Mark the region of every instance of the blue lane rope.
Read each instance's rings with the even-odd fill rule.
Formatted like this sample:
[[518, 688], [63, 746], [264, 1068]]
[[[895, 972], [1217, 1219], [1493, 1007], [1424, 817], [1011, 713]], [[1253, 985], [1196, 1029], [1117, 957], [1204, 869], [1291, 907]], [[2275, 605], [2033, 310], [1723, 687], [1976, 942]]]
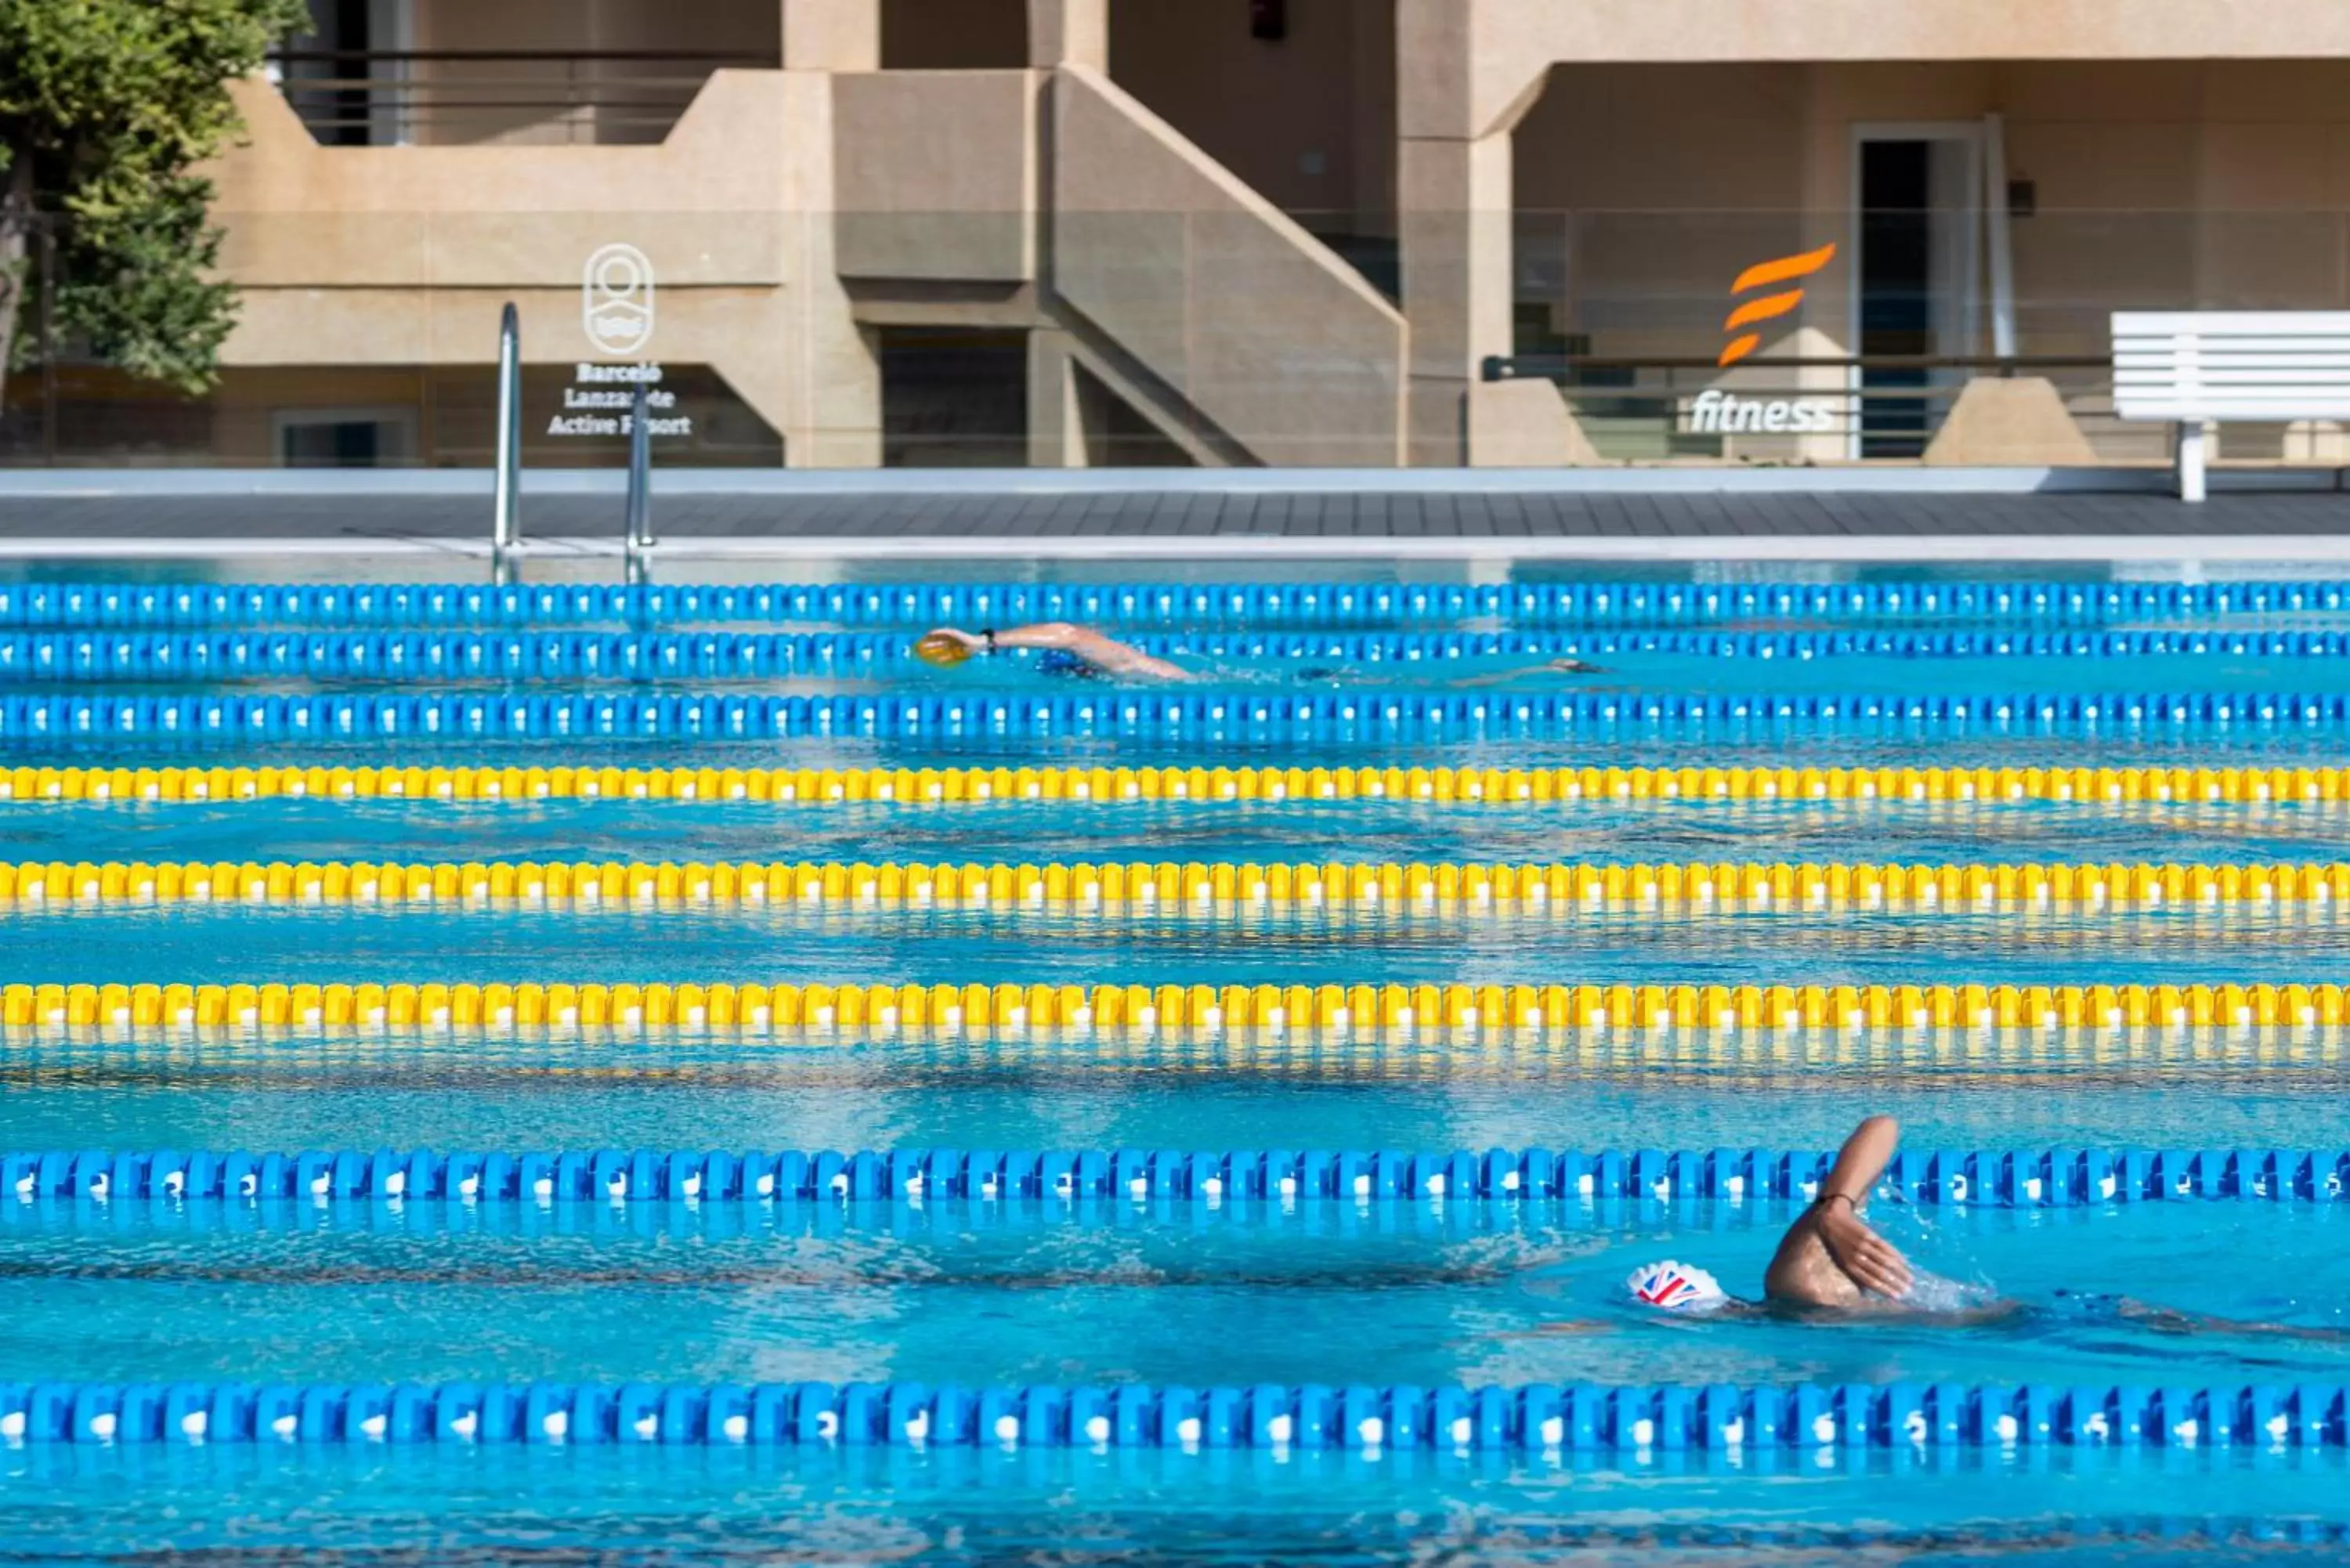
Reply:
[[[1810, 1199], [1833, 1163], [1834, 1152], [1723, 1148], [1586, 1152], [1526, 1150], [1047, 1150], [927, 1149], [756, 1152], [621, 1149], [557, 1152], [314, 1151], [286, 1153], [82, 1150], [0, 1153], [0, 1197], [20, 1200], [254, 1199], [726, 1201], [835, 1199], [909, 1203], [932, 1199], [1182, 1199], [1536, 1200], [1582, 1197], [1659, 1200]], [[1876, 1189], [1891, 1201], [2034, 1207], [2186, 1199], [2339, 1200], [2350, 1171], [2350, 1150], [2074, 1148], [1901, 1151]]]
[[[650, 680], [850, 677], [903, 670], [916, 666], [911, 636], [899, 632], [705, 633], [336, 631], [244, 632], [74, 631], [0, 633], [0, 680], [61, 681], [315, 679]], [[1143, 634], [1131, 639], [1144, 652], [1172, 659], [1267, 661], [1348, 670], [1447, 665], [1472, 659], [1544, 659], [1570, 655], [1604, 661], [1629, 656], [1729, 660], [2089, 659], [2116, 659], [2164, 656], [2294, 660], [2339, 659], [2350, 650], [2350, 633], [2329, 631], [2158, 631], [1418, 632], [1339, 631]]]
[[[1664, 1211], [1653, 1199], [1536, 1199], [1505, 1209], [1491, 1201], [1364, 1204], [1330, 1201], [1286, 1204], [938, 1198], [921, 1203], [789, 1198], [763, 1202], [413, 1202], [353, 1198], [301, 1203], [213, 1199], [112, 1202], [66, 1196], [0, 1201], [0, 1235], [144, 1242], [163, 1216], [175, 1237], [338, 1233], [419, 1238], [575, 1236], [729, 1240], [741, 1237], [827, 1238], [885, 1231], [892, 1236], [972, 1231], [1020, 1234], [1055, 1231], [1249, 1233], [1302, 1245], [1371, 1233], [1454, 1242], [1503, 1232], [1521, 1221], [1533, 1233], [1583, 1227], [1607, 1229]], [[1807, 1200], [1800, 1197], [1678, 1204], [1669, 1212], [1677, 1233], [1728, 1234], [1783, 1228]], [[1937, 1210], [1938, 1227], [1990, 1231], [2012, 1224], [2012, 1205], [1972, 1204]], [[2101, 1224], [2113, 1214], [2105, 1205], [2038, 1211], [2044, 1221], [2061, 1226]], [[78, 1278], [101, 1258], [75, 1251], [61, 1264]]]
[[2329, 580], [2180, 584], [1956, 581], [1825, 584], [1558, 583], [1466, 585], [1305, 582], [1214, 585], [998, 583], [826, 585], [486, 586], [454, 584], [222, 585], [184, 583], [36, 583], [0, 585], [0, 627], [181, 629], [273, 627], [489, 628], [615, 623], [642, 628], [710, 622], [907, 627], [1002, 625], [1054, 618], [1136, 629], [1211, 627], [1416, 627], [1496, 618], [1523, 628], [1688, 628], [1752, 618], [1897, 622], [1960, 620], [2031, 627], [2084, 627], [2210, 617], [2339, 613], [2350, 609], [2350, 582]]
[[1190, 742], [1596, 742], [1617, 739], [1719, 741], [1795, 732], [1852, 737], [2078, 737], [2100, 734], [2202, 739], [2282, 730], [2332, 733], [2350, 722], [2350, 695], [2314, 691], [2062, 693], [1928, 695], [1893, 693], [1644, 695], [1605, 692], [1468, 693], [1354, 689], [1313, 693], [1189, 687], [1174, 690], [1095, 689], [1048, 694], [784, 696], [702, 693], [572, 693], [541, 696], [483, 692], [148, 696], [121, 693], [12, 695], [0, 699], [0, 743], [144, 739], [191, 741], [542, 740], [783, 741], [806, 738], [963, 742], [1121, 738]]
[[1351, 1385], [980, 1386], [902, 1383], [504, 1384], [0, 1383], [0, 1442], [35, 1444], [505, 1445], [1342, 1451], [1720, 1453], [2041, 1449], [2339, 1450], [2349, 1445], [2343, 1384], [2132, 1386], [1918, 1383], [1774, 1386], [1539, 1384], [1511, 1386]]

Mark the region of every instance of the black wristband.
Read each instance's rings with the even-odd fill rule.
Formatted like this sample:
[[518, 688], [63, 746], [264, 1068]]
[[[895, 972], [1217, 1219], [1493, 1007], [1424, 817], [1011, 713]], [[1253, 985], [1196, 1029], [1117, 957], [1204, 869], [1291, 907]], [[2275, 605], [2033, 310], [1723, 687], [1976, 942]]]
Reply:
[[982, 628], [979, 635], [984, 640], [986, 650], [992, 653], [997, 650], [997, 634], [993, 628]]
[[1828, 1202], [1839, 1199], [1845, 1201], [1857, 1213], [1857, 1201], [1847, 1194], [1832, 1191], [1822, 1195], [1814, 1200], [1814, 1207], [1823, 1206]]

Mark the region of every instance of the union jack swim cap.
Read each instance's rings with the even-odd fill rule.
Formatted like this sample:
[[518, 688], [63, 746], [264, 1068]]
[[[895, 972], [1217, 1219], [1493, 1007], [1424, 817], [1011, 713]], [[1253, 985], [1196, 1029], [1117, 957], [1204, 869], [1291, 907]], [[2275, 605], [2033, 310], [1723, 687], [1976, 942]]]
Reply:
[[1705, 1270], [1669, 1260], [1642, 1266], [1627, 1279], [1627, 1287], [1635, 1299], [1645, 1304], [1673, 1312], [1706, 1310], [1722, 1304], [1728, 1298], [1719, 1282]]

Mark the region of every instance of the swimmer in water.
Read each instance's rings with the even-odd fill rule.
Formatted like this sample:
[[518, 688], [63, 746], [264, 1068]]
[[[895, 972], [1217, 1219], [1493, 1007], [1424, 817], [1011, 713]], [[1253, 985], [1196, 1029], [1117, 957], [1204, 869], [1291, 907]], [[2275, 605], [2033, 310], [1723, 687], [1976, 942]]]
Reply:
[[1844, 1144], [1813, 1205], [1786, 1231], [1763, 1278], [1766, 1301], [1797, 1306], [1856, 1311], [1872, 1301], [1898, 1301], [1908, 1294], [1915, 1280], [1907, 1260], [1867, 1224], [1861, 1214], [1868, 1194], [1898, 1145], [1898, 1124], [1890, 1116], [1877, 1116], [1864, 1120]]
[[[1765, 1272], [1762, 1302], [1731, 1297], [1707, 1271], [1674, 1262], [1645, 1265], [1626, 1282], [1636, 1302], [1679, 1314], [1825, 1321], [1888, 1314], [1955, 1325], [2042, 1321], [2127, 1322], [2163, 1334], [2214, 1333], [2329, 1343], [2350, 1342], [2350, 1330], [2227, 1319], [2167, 1308], [2117, 1294], [2059, 1289], [2045, 1305], [2004, 1299], [1973, 1299], [1944, 1281], [1929, 1299], [1908, 1261], [1862, 1217], [1870, 1192], [1897, 1147], [1899, 1128], [1894, 1117], [1867, 1117], [1846, 1140], [1812, 1204], [1789, 1226]], [[1590, 1332], [1595, 1325], [1569, 1324], [1553, 1332]]]
[[1893, 1117], [1879, 1116], [1865, 1119], [1845, 1143], [1814, 1201], [1785, 1232], [1764, 1274], [1762, 1303], [1747, 1302], [1730, 1296], [1707, 1271], [1673, 1262], [1646, 1265], [1627, 1282], [1636, 1300], [1676, 1313], [1751, 1314], [1782, 1309], [1853, 1314], [1875, 1310], [1897, 1311], [1916, 1282], [1908, 1261], [1867, 1224], [1861, 1213], [1868, 1195], [1898, 1143], [1898, 1126]]
[[1009, 649], [1036, 649], [1047, 655], [1042, 666], [1046, 671], [1097, 676], [1122, 676], [1181, 682], [1197, 680], [1197, 675], [1090, 628], [1064, 622], [1047, 622], [970, 633], [955, 628], [938, 628], [918, 639], [914, 651], [926, 661], [944, 667], [962, 663], [975, 653], [991, 653]]
[[[962, 663], [975, 654], [1011, 649], [1035, 649], [1045, 654], [1038, 668], [1045, 673], [1189, 682], [1204, 678], [1088, 628], [1064, 622], [1047, 622], [972, 633], [954, 628], [937, 628], [916, 640], [915, 652], [926, 662], [945, 668]], [[1573, 657], [1560, 657], [1530, 669], [1465, 676], [1449, 682], [1459, 687], [1490, 686], [1535, 673], [1598, 673], [1598, 668]], [[1299, 680], [1335, 682], [1357, 678], [1349, 671], [1315, 667], [1299, 672]]]

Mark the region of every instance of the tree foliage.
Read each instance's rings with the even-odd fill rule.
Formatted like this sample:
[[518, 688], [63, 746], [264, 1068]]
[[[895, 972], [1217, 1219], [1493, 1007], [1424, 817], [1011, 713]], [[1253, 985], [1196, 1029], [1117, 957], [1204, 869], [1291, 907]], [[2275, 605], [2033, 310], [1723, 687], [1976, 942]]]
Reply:
[[0, 0], [0, 373], [5, 373], [21, 318], [31, 305], [40, 226], [54, 225], [56, 326], [109, 363], [194, 393], [213, 383], [218, 350], [234, 323], [234, 289], [213, 274], [221, 235], [206, 220], [211, 184], [193, 171], [242, 129], [226, 84], [258, 68], [271, 46], [309, 27], [304, 0]]

